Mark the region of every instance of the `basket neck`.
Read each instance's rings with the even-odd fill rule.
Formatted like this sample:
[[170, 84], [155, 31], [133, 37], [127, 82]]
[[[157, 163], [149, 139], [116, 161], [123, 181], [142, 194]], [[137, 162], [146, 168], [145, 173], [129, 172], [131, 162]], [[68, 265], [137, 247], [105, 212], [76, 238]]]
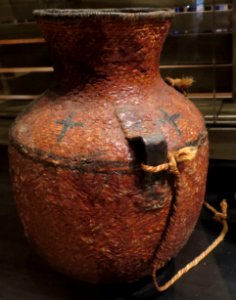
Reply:
[[69, 85], [73, 86], [78, 85], [97, 82], [102, 80], [115, 81], [122, 78], [129, 85], [131, 80], [150, 79], [159, 76], [159, 64], [161, 51], [170, 25], [170, 20], [166, 19], [162, 20], [153, 18], [114, 18], [101, 15], [96, 17], [64, 18], [57, 19], [53, 18], [38, 17], [38, 22], [51, 51], [55, 72], [59, 81], [63, 85]]

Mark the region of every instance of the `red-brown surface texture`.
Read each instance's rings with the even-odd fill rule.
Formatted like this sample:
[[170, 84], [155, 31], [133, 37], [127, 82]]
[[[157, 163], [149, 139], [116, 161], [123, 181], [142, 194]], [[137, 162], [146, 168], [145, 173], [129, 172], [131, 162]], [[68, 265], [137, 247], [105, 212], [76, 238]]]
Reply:
[[[162, 46], [170, 25], [169, 19], [164, 14], [150, 17], [148, 12], [141, 16], [128, 12], [115, 15], [90, 13], [70, 16], [37, 16], [38, 22], [49, 45], [54, 62], [57, 79], [55, 85], [18, 117], [10, 132], [10, 143], [9, 150], [13, 187], [18, 210], [24, 226], [25, 233], [33, 247], [57, 270], [84, 281], [94, 282], [129, 281], [150, 273], [153, 257], [157, 255], [160, 267], [177, 254], [189, 237], [197, 221], [204, 197], [208, 160], [208, 143], [203, 118], [193, 104], [181, 94], [165, 84], [159, 73], [159, 58]], [[136, 162], [136, 152], [130, 148], [116, 112], [130, 110], [138, 118], [140, 134], [154, 134], [164, 136], [168, 146], [168, 151], [175, 151], [183, 147], [192, 146], [198, 147], [198, 153], [193, 161], [180, 164], [181, 180], [180, 196], [177, 202], [174, 195], [172, 176], [164, 171], [151, 187], [144, 185], [146, 175]], [[148, 199], [148, 190], [154, 188], [156, 199]]]

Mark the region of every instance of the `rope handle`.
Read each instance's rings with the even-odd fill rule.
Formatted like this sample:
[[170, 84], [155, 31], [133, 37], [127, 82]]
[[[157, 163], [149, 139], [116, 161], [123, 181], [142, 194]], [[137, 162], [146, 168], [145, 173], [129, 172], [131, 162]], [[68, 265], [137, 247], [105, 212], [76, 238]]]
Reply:
[[[218, 237], [214, 240], [210, 246], [198, 256], [189, 263], [183, 268], [176, 273], [171, 279], [161, 286], [158, 283], [156, 276], [157, 267], [154, 260], [152, 274], [153, 282], [158, 292], [165, 291], [190, 270], [196, 266], [205, 258], [224, 240], [225, 236], [228, 231], [227, 216], [227, 201], [224, 199], [220, 204], [221, 208], [220, 212], [218, 211], [208, 203], [204, 201], [204, 205], [214, 214], [213, 219], [221, 223], [223, 227]], [[143, 164], [141, 166], [144, 171], [152, 173], [157, 173], [163, 171], [167, 171], [174, 175], [176, 179], [176, 184], [175, 182], [176, 189], [179, 189], [180, 181], [180, 173], [178, 167], [178, 163], [186, 161], [191, 161], [196, 157], [198, 148], [196, 147], [186, 147], [181, 149], [176, 152], [169, 152], [167, 157], [169, 162], [156, 166], [151, 166]]]
[[171, 279], [164, 284], [160, 286], [158, 283], [156, 276], [156, 269], [154, 265], [153, 269], [152, 276], [154, 284], [158, 292], [162, 292], [166, 290], [170, 287], [178, 280], [190, 270], [196, 266], [212, 252], [224, 239], [227, 232], [228, 232], [227, 215], [227, 203], [225, 199], [220, 203], [221, 208], [221, 212], [218, 211], [208, 203], [204, 201], [204, 205], [211, 211], [215, 213], [213, 219], [221, 223], [222, 223], [223, 227], [219, 235], [205, 251], [204, 251], [184, 267], [177, 272]]

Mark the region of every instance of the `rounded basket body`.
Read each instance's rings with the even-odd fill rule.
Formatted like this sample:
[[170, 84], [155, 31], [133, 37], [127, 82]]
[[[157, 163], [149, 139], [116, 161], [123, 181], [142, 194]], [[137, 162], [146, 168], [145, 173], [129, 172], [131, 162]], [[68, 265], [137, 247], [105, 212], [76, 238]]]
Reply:
[[[170, 23], [171, 12], [166, 11], [92, 10], [47, 10], [36, 12], [37, 20], [48, 44], [53, 58], [56, 80], [54, 86], [28, 107], [16, 120], [10, 131], [9, 153], [12, 179], [16, 203], [28, 240], [40, 255], [44, 258], [56, 269], [77, 279], [94, 283], [135, 280], [150, 273], [154, 255], [160, 268], [176, 255], [188, 239], [197, 221], [204, 198], [208, 159], [208, 147], [207, 134], [202, 116], [193, 104], [184, 96], [165, 83], [159, 74], [159, 57]], [[189, 146], [198, 147], [197, 155], [192, 161], [180, 163], [180, 188], [177, 201], [173, 178], [168, 172], [163, 172], [154, 178], [142, 171], [140, 167], [140, 154], [143, 150], [128, 137], [134, 133], [156, 141], [164, 139], [170, 152]]]

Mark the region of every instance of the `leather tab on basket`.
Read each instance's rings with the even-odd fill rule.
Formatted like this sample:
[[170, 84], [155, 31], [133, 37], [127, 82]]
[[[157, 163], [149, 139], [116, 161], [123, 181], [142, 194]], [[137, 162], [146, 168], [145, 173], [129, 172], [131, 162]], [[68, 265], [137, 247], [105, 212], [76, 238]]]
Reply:
[[117, 109], [116, 113], [126, 138], [131, 143], [131, 147], [137, 155], [138, 158], [142, 163], [153, 166], [161, 164], [167, 162], [167, 152], [168, 154], [167, 144], [164, 136], [157, 132], [147, 132], [145, 125], [145, 121], [143, 121], [141, 116], [137, 112], [133, 106], [127, 105], [128, 106], [123, 106]]

